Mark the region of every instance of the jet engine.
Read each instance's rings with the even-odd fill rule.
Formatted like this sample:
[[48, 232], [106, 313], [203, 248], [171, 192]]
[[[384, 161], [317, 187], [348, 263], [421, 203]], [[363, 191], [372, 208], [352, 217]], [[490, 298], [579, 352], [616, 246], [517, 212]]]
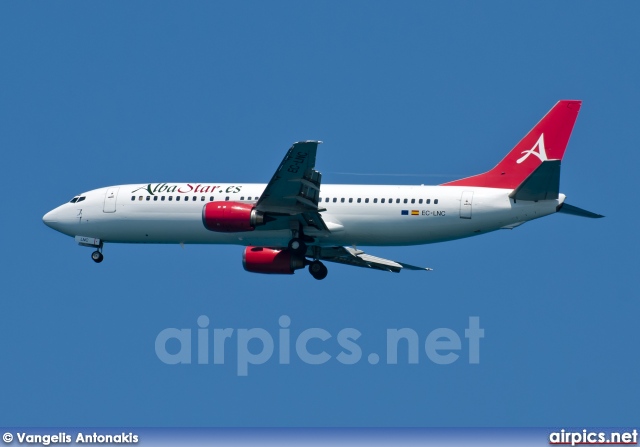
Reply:
[[293, 274], [295, 270], [305, 268], [305, 260], [304, 256], [294, 253], [288, 249], [283, 250], [260, 247], [247, 246], [243, 254], [243, 266], [246, 271], [257, 273], [274, 274]]
[[257, 211], [252, 204], [227, 201], [214, 201], [206, 204], [203, 209], [202, 218], [204, 226], [210, 231], [221, 232], [240, 232], [253, 231], [256, 227], [266, 223], [263, 213]]

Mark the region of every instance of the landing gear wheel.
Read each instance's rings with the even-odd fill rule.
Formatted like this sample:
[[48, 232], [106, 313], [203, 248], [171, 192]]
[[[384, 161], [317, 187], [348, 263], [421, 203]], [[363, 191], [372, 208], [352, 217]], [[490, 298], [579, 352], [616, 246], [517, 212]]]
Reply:
[[307, 251], [307, 247], [303, 240], [298, 238], [295, 238], [290, 241], [288, 245], [288, 249], [292, 252], [296, 254], [300, 254], [304, 255]]
[[325, 279], [328, 273], [328, 270], [322, 262], [315, 260], [309, 264], [309, 272], [316, 280], [320, 280]]
[[95, 250], [91, 255], [92, 260], [97, 263], [99, 263], [103, 261], [103, 254], [99, 251]]

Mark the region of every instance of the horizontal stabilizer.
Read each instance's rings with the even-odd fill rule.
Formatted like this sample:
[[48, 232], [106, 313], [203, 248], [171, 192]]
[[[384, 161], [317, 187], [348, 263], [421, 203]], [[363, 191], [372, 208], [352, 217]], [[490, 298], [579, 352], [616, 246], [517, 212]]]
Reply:
[[556, 211], [562, 213], [583, 217], [592, 218], [601, 218], [605, 217], [605, 216], [588, 211], [568, 204], [564, 203], [559, 205]]
[[560, 171], [561, 160], [545, 160], [508, 196], [516, 200], [538, 201], [541, 200], [553, 200], [558, 199], [559, 193]]

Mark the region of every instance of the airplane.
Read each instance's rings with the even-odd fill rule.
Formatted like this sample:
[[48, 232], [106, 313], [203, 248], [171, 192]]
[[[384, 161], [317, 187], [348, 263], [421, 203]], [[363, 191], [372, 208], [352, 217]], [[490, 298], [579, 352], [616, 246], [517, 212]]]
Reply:
[[315, 170], [317, 149], [321, 141], [300, 141], [292, 145], [268, 184], [220, 183], [151, 183], [111, 186], [84, 192], [44, 215], [43, 221], [47, 226], [74, 238], [78, 245], [95, 248], [90, 257], [97, 263], [102, 262], [104, 243], [227, 244], [245, 246], [242, 260], [245, 271], [267, 274], [291, 274], [306, 267], [315, 279], [324, 279], [329, 271], [323, 261], [393, 272], [431, 269], [372, 256], [357, 248], [364, 246], [403, 246], [436, 243], [479, 235], [500, 229], [512, 229], [532, 220], [558, 212], [590, 218], [599, 218], [603, 216], [565, 203], [566, 195], [559, 193], [560, 165], [582, 103], [577, 100], [560, 100], [493, 169], [480, 174], [434, 186], [321, 184], [321, 172]]

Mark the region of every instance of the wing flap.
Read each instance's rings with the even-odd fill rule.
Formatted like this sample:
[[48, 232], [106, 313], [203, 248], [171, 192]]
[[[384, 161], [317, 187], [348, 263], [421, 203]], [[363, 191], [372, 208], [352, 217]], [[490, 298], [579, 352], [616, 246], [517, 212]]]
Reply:
[[310, 181], [303, 178], [299, 178], [288, 180], [291, 182], [298, 182], [312, 190], [320, 191], [319, 185], [319, 181], [318, 180], [318, 184], [313, 183]]
[[351, 247], [332, 247], [328, 248], [322, 247], [320, 259], [330, 262], [334, 262], [354, 266], [374, 269], [398, 273], [403, 269], [428, 271], [432, 269], [394, 261], [367, 254], [360, 250], [355, 249]]

